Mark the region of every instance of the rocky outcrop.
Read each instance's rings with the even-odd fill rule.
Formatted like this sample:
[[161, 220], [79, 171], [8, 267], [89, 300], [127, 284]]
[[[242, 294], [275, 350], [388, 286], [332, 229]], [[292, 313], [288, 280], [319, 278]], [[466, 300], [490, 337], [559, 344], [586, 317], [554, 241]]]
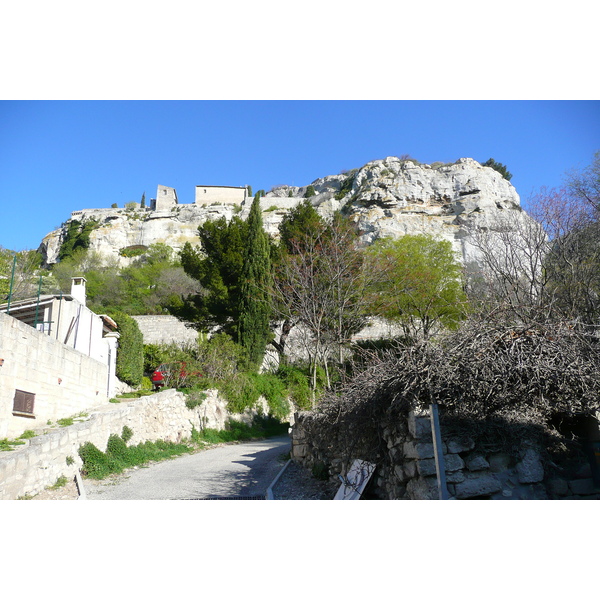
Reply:
[[[357, 223], [364, 243], [369, 244], [381, 237], [399, 237], [406, 234], [426, 233], [451, 241], [463, 263], [477, 262], [478, 252], [473, 233], [479, 230], [491, 232], [505, 228], [515, 228], [532, 220], [521, 208], [519, 196], [513, 186], [496, 171], [470, 158], [462, 158], [452, 164], [420, 164], [415, 161], [390, 157], [370, 162], [359, 169], [318, 179], [309, 184], [316, 194], [309, 199], [323, 217], [328, 218], [336, 211], [341, 210]], [[180, 204], [167, 211], [153, 211], [149, 209], [103, 209], [78, 211], [70, 218], [81, 220], [96, 219], [99, 225], [90, 234], [90, 249], [106, 257], [113, 257], [122, 265], [132, 260], [122, 256], [124, 249], [162, 242], [179, 251], [186, 242], [199, 243], [197, 227], [210, 219], [231, 218], [240, 208], [232, 205], [201, 206]], [[278, 226], [288, 211], [302, 201], [309, 187], [279, 186], [261, 198], [265, 231], [277, 237]], [[47, 264], [56, 263], [60, 246], [66, 235], [67, 223], [45, 237], [40, 248]], [[246, 200], [241, 206], [240, 216], [246, 219], [252, 201]]]
[[372, 161], [360, 169], [342, 176], [338, 175], [315, 181], [313, 185], [317, 194], [313, 200], [322, 214], [327, 215], [341, 208], [358, 226], [364, 242], [368, 244], [379, 238], [423, 233], [451, 241], [455, 249], [464, 262], [477, 261], [479, 253], [473, 234], [478, 230], [492, 231], [507, 228], [513, 229], [531, 220], [520, 206], [520, 199], [514, 187], [496, 171], [469, 158], [463, 158], [452, 164], [419, 164], [414, 161], [389, 157], [383, 160]]
[[57, 263], [61, 245], [65, 239], [69, 222], [75, 220], [83, 223], [93, 219], [98, 223], [89, 236], [89, 250], [98, 253], [105, 259], [111, 259], [121, 266], [129, 264], [132, 259], [122, 255], [126, 250], [161, 243], [168, 245], [176, 251], [181, 250], [186, 242], [199, 244], [198, 227], [209, 220], [214, 220], [224, 217], [229, 220], [238, 209], [233, 205], [209, 206], [179, 205], [168, 211], [153, 211], [147, 208], [125, 209], [88, 209], [74, 212], [69, 220], [58, 229], [45, 236], [39, 249], [44, 258], [45, 264]]

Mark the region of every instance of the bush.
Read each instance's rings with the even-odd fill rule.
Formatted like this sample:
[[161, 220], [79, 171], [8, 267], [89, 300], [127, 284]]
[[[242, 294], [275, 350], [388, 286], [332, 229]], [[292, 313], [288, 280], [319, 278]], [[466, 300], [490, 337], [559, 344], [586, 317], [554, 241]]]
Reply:
[[233, 377], [239, 372], [240, 368], [246, 361], [246, 354], [243, 348], [239, 345], [235, 343], [229, 335], [222, 333], [213, 336], [209, 339], [200, 340], [198, 344], [197, 355], [197, 360], [202, 366], [202, 371], [207, 379], [216, 381], [229, 379]]
[[290, 398], [299, 409], [311, 409], [311, 404], [312, 394], [308, 374], [299, 368], [289, 365], [281, 365], [277, 372], [277, 377], [282, 380], [286, 388]]
[[[92, 442], [87, 442], [79, 448], [79, 454], [83, 462], [82, 473], [89, 478], [102, 479], [113, 473], [120, 473], [126, 468], [142, 465], [152, 461], [159, 461], [193, 451], [193, 447], [183, 444], [161, 441], [143, 443], [128, 448], [123, 438], [113, 434], [109, 438], [106, 452], [101, 452]], [[123, 436], [129, 439], [133, 433], [129, 428], [123, 427]]]
[[279, 419], [285, 419], [288, 415], [290, 411], [290, 406], [287, 398], [288, 394], [284, 381], [274, 374], [267, 373], [254, 376], [259, 396], [264, 396], [269, 407], [270, 414]]
[[506, 180], [510, 181], [512, 175], [507, 169], [505, 165], [496, 161], [492, 157], [485, 162], [480, 164], [485, 167], [489, 167], [495, 170], [501, 174]]
[[119, 249], [119, 255], [127, 258], [131, 258], [143, 255], [147, 253], [149, 247], [142, 245], [134, 245]]
[[113, 458], [99, 450], [92, 442], [87, 442], [80, 447], [78, 453], [83, 462], [82, 473], [88, 477], [95, 479], [101, 479], [112, 473], [122, 472], [122, 468], [118, 464]]
[[127, 446], [124, 440], [120, 437], [115, 434], [111, 434], [108, 439], [106, 453], [117, 461], [125, 461], [127, 454]]
[[340, 200], [344, 198], [351, 190], [354, 183], [355, 177], [355, 173], [346, 178], [342, 183], [339, 191], [334, 196], [336, 200]]
[[207, 397], [206, 393], [197, 389], [193, 389], [186, 393], [186, 397], [185, 404], [188, 409], [191, 410], [198, 406], [200, 406]]
[[304, 196], [304, 198], [308, 198], [316, 195], [315, 189], [313, 185], [309, 185], [306, 190]]
[[122, 430], [122, 432], [121, 436], [124, 442], [128, 442], [132, 437], [133, 436], [133, 432], [128, 426], [124, 426]]

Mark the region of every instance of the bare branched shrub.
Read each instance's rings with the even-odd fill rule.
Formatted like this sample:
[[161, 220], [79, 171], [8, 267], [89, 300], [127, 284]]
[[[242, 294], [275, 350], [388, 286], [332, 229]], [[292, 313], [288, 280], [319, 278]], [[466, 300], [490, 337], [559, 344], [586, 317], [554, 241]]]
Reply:
[[518, 438], [520, 429], [545, 435], [547, 444], [555, 433], [549, 423], [554, 415], [594, 414], [600, 409], [600, 340], [567, 323], [516, 328], [472, 319], [436, 343], [429, 341], [406, 347], [400, 346], [375, 360], [366, 368], [350, 380], [336, 394], [328, 393], [304, 426], [313, 444], [324, 451], [378, 461], [385, 453], [383, 433], [386, 427], [405, 419], [409, 410], [426, 408], [430, 403], [437, 403], [446, 424], [462, 425], [463, 433], [476, 437], [491, 427]]

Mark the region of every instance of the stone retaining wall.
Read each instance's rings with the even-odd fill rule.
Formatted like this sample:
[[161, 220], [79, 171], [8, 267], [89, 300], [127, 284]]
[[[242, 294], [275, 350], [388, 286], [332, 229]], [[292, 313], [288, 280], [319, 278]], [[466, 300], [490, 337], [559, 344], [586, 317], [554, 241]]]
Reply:
[[198, 430], [205, 428], [224, 429], [229, 417], [250, 423], [259, 410], [265, 415], [268, 411], [264, 401], [254, 410], [249, 410], [241, 415], [232, 415], [227, 412], [225, 401], [218, 396], [217, 390], [206, 390], [207, 397], [201, 405], [189, 410], [185, 404], [186, 396], [172, 388], [153, 395], [119, 403], [104, 405], [90, 411], [88, 416], [68, 427], [43, 431], [12, 451], [0, 452], [0, 499], [8, 500], [35, 494], [54, 484], [61, 475], [72, 479], [83, 464], [77, 452], [85, 442], [90, 442], [104, 452], [110, 434], [121, 435], [125, 425], [134, 432], [128, 445], [135, 445], [147, 441], [163, 440], [177, 442], [190, 438], [193, 426]]
[[[442, 427], [442, 443], [448, 492], [451, 499], [492, 499], [496, 500], [515, 499], [600, 499], [600, 490], [594, 486], [590, 465], [582, 464], [566, 478], [550, 477], [546, 476], [540, 454], [535, 446], [524, 440], [518, 458], [505, 453], [476, 451], [473, 439], [458, 439], [445, 435]], [[384, 429], [383, 436], [387, 446], [387, 455], [377, 467], [370, 493], [375, 497], [383, 499], [407, 499], [418, 500], [439, 498], [431, 425], [429, 415], [411, 412], [406, 420]], [[346, 474], [350, 466], [333, 450], [328, 454], [313, 445], [303, 429], [302, 423], [309, 413], [297, 413], [292, 433], [292, 458], [310, 467], [319, 464], [328, 465], [332, 479], [336, 479], [338, 474]]]
[[197, 342], [198, 332], [192, 328], [186, 327], [185, 323], [173, 316], [167, 315], [144, 315], [131, 317], [137, 322], [143, 337], [144, 344], [165, 344], [174, 343], [179, 345], [194, 344]]

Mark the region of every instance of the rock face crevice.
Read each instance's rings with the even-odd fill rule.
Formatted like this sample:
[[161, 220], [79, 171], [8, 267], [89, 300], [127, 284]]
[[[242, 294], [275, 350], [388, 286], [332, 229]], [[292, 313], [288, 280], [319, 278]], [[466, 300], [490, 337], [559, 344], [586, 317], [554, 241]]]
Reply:
[[[494, 231], [518, 228], [532, 220], [521, 208], [519, 196], [513, 186], [496, 171], [470, 158], [462, 158], [450, 165], [429, 165], [387, 156], [346, 173], [319, 178], [304, 187], [278, 186], [261, 198], [265, 231], [276, 238], [278, 227], [287, 212], [303, 201], [310, 185], [316, 194], [309, 201], [324, 218], [331, 218], [334, 212], [341, 210], [358, 225], [362, 242], [367, 245], [380, 238], [389, 237], [395, 238], [408, 234], [427, 234], [451, 241], [459, 259], [465, 263], [478, 261], [478, 252], [473, 236], [475, 231]], [[198, 227], [207, 221], [222, 218], [229, 220], [237, 213], [243, 218], [248, 217], [251, 201], [249, 197], [239, 206], [228, 204], [205, 206], [194, 204], [177, 204], [169, 210], [133, 209], [87, 209], [75, 212], [66, 224], [45, 236], [40, 248], [47, 264], [55, 263], [70, 220], [96, 219], [99, 225], [90, 234], [90, 249], [107, 258], [113, 258], [120, 265], [127, 265], [132, 259], [121, 256], [119, 251], [130, 246], [163, 243], [178, 251], [187, 243], [199, 244]]]

